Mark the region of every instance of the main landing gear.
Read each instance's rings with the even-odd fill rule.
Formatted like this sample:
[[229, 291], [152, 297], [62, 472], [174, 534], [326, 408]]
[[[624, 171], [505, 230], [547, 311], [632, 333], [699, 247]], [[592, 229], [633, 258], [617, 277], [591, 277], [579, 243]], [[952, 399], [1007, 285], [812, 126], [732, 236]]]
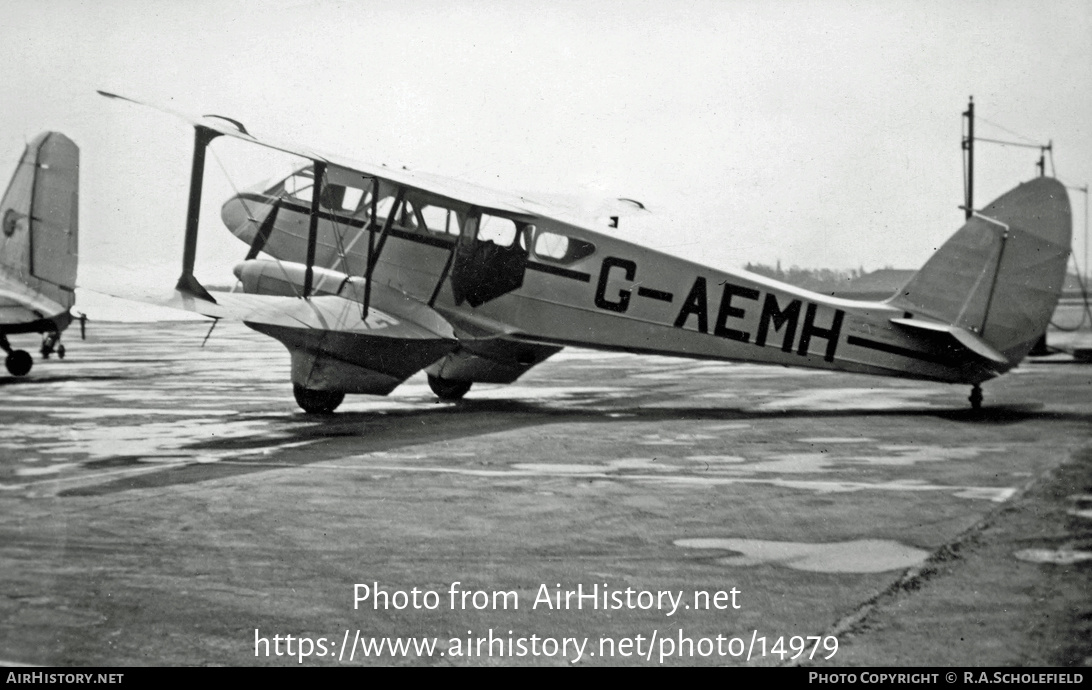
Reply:
[[429, 374], [427, 378], [429, 386], [434, 393], [442, 400], [447, 401], [455, 401], [459, 400], [468, 392], [472, 385], [472, 381], [454, 381], [445, 379]]
[[23, 350], [13, 350], [5, 336], [0, 335], [0, 350], [3, 350], [7, 355], [5, 362], [6, 367], [10, 374], [14, 376], [24, 376], [31, 370], [33, 363], [33, 359], [31, 355]]
[[975, 384], [968, 399], [971, 404], [972, 409], [977, 411], [981, 409], [983, 398], [982, 391], [980, 385]]
[[299, 384], [293, 384], [294, 397], [299, 405], [307, 414], [331, 414], [344, 400], [345, 393], [341, 391], [329, 391], [309, 389]]

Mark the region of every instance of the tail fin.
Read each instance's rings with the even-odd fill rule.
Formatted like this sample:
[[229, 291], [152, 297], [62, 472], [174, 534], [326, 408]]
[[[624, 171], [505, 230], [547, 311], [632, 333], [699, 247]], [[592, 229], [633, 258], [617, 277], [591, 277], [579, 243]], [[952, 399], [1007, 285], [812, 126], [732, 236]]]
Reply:
[[889, 303], [912, 314], [935, 319], [973, 333], [1008, 360], [1010, 367], [1018, 363], [1032, 348], [1045, 331], [1056, 306], [1063, 282], [1071, 245], [1071, 211], [1065, 187], [1056, 179], [1041, 177], [1014, 188], [977, 213], [939, 249]]
[[47, 132], [39, 135], [28, 145], [0, 204], [0, 264], [43, 295], [66, 307], [73, 305], [76, 279], [78, 247], [78, 185], [79, 149], [66, 135], [55, 132]]

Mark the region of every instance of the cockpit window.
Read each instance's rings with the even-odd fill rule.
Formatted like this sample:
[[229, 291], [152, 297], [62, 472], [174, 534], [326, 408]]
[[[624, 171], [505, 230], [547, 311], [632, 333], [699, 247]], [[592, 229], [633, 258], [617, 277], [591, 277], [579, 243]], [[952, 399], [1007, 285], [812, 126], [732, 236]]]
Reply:
[[459, 235], [461, 227], [457, 213], [453, 210], [433, 205], [425, 205], [418, 210], [428, 231], [435, 234], [446, 234], [455, 236]]
[[323, 188], [320, 200], [321, 207], [335, 211], [350, 212], [357, 211], [366, 194], [364, 189], [354, 187], [328, 183]]
[[285, 179], [283, 185], [284, 193], [294, 199], [310, 203], [312, 198], [314, 181], [312, 175], [296, 174]]

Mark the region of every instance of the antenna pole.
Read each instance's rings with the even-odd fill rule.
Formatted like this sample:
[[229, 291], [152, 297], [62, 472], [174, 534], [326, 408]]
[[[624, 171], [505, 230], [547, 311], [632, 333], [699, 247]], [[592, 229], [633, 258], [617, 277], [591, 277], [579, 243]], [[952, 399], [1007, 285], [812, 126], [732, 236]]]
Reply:
[[1039, 171], [1040, 177], [1045, 176], [1045, 153], [1048, 151], [1052, 151], [1052, 141], [1044, 146], [1039, 146], [1040, 150], [1040, 158], [1037, 164]]
[[966, 175], [965, 186], [965, 219], [969, 221], [973, 214], [973, 186], [974, 164], [974, 104], [972, 95], [969, 99], [968, 109], [963, 113], [963, 117], [967, 119], [967, 133], [962, 142], [962, 147], [965, 152]]

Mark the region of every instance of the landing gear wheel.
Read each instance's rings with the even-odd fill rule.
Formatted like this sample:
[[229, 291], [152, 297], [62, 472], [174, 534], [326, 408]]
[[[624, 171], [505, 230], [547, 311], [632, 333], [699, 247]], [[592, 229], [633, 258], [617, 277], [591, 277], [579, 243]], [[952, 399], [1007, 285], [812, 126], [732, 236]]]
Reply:
[[23, 350], [16, 350], [8, 354], [5, 362], [7, 370], [14, 376], [24, 376], [31, 370], [33, 363], [33, 359], [30, 354]]
[[460, 399], [468, 392], [472, 385], [471, 381], [454, 381], [441, 378], [437, 376], [429, 375], [427, 377], [429, 386], [434, 393], [442, 400], [449, 401], [455, 401]]
[[974, 385], [970, 394], [969, 399], [973, 410], [980, 410], [982, 405], [983, 397], [980, 385]]
[[299, 384], [293, 384], [294, 396], [298, 404], [307, 414], [330, 414], [342, 403], [345, 393], [340, 391], [326, 391], [309, 389]]

